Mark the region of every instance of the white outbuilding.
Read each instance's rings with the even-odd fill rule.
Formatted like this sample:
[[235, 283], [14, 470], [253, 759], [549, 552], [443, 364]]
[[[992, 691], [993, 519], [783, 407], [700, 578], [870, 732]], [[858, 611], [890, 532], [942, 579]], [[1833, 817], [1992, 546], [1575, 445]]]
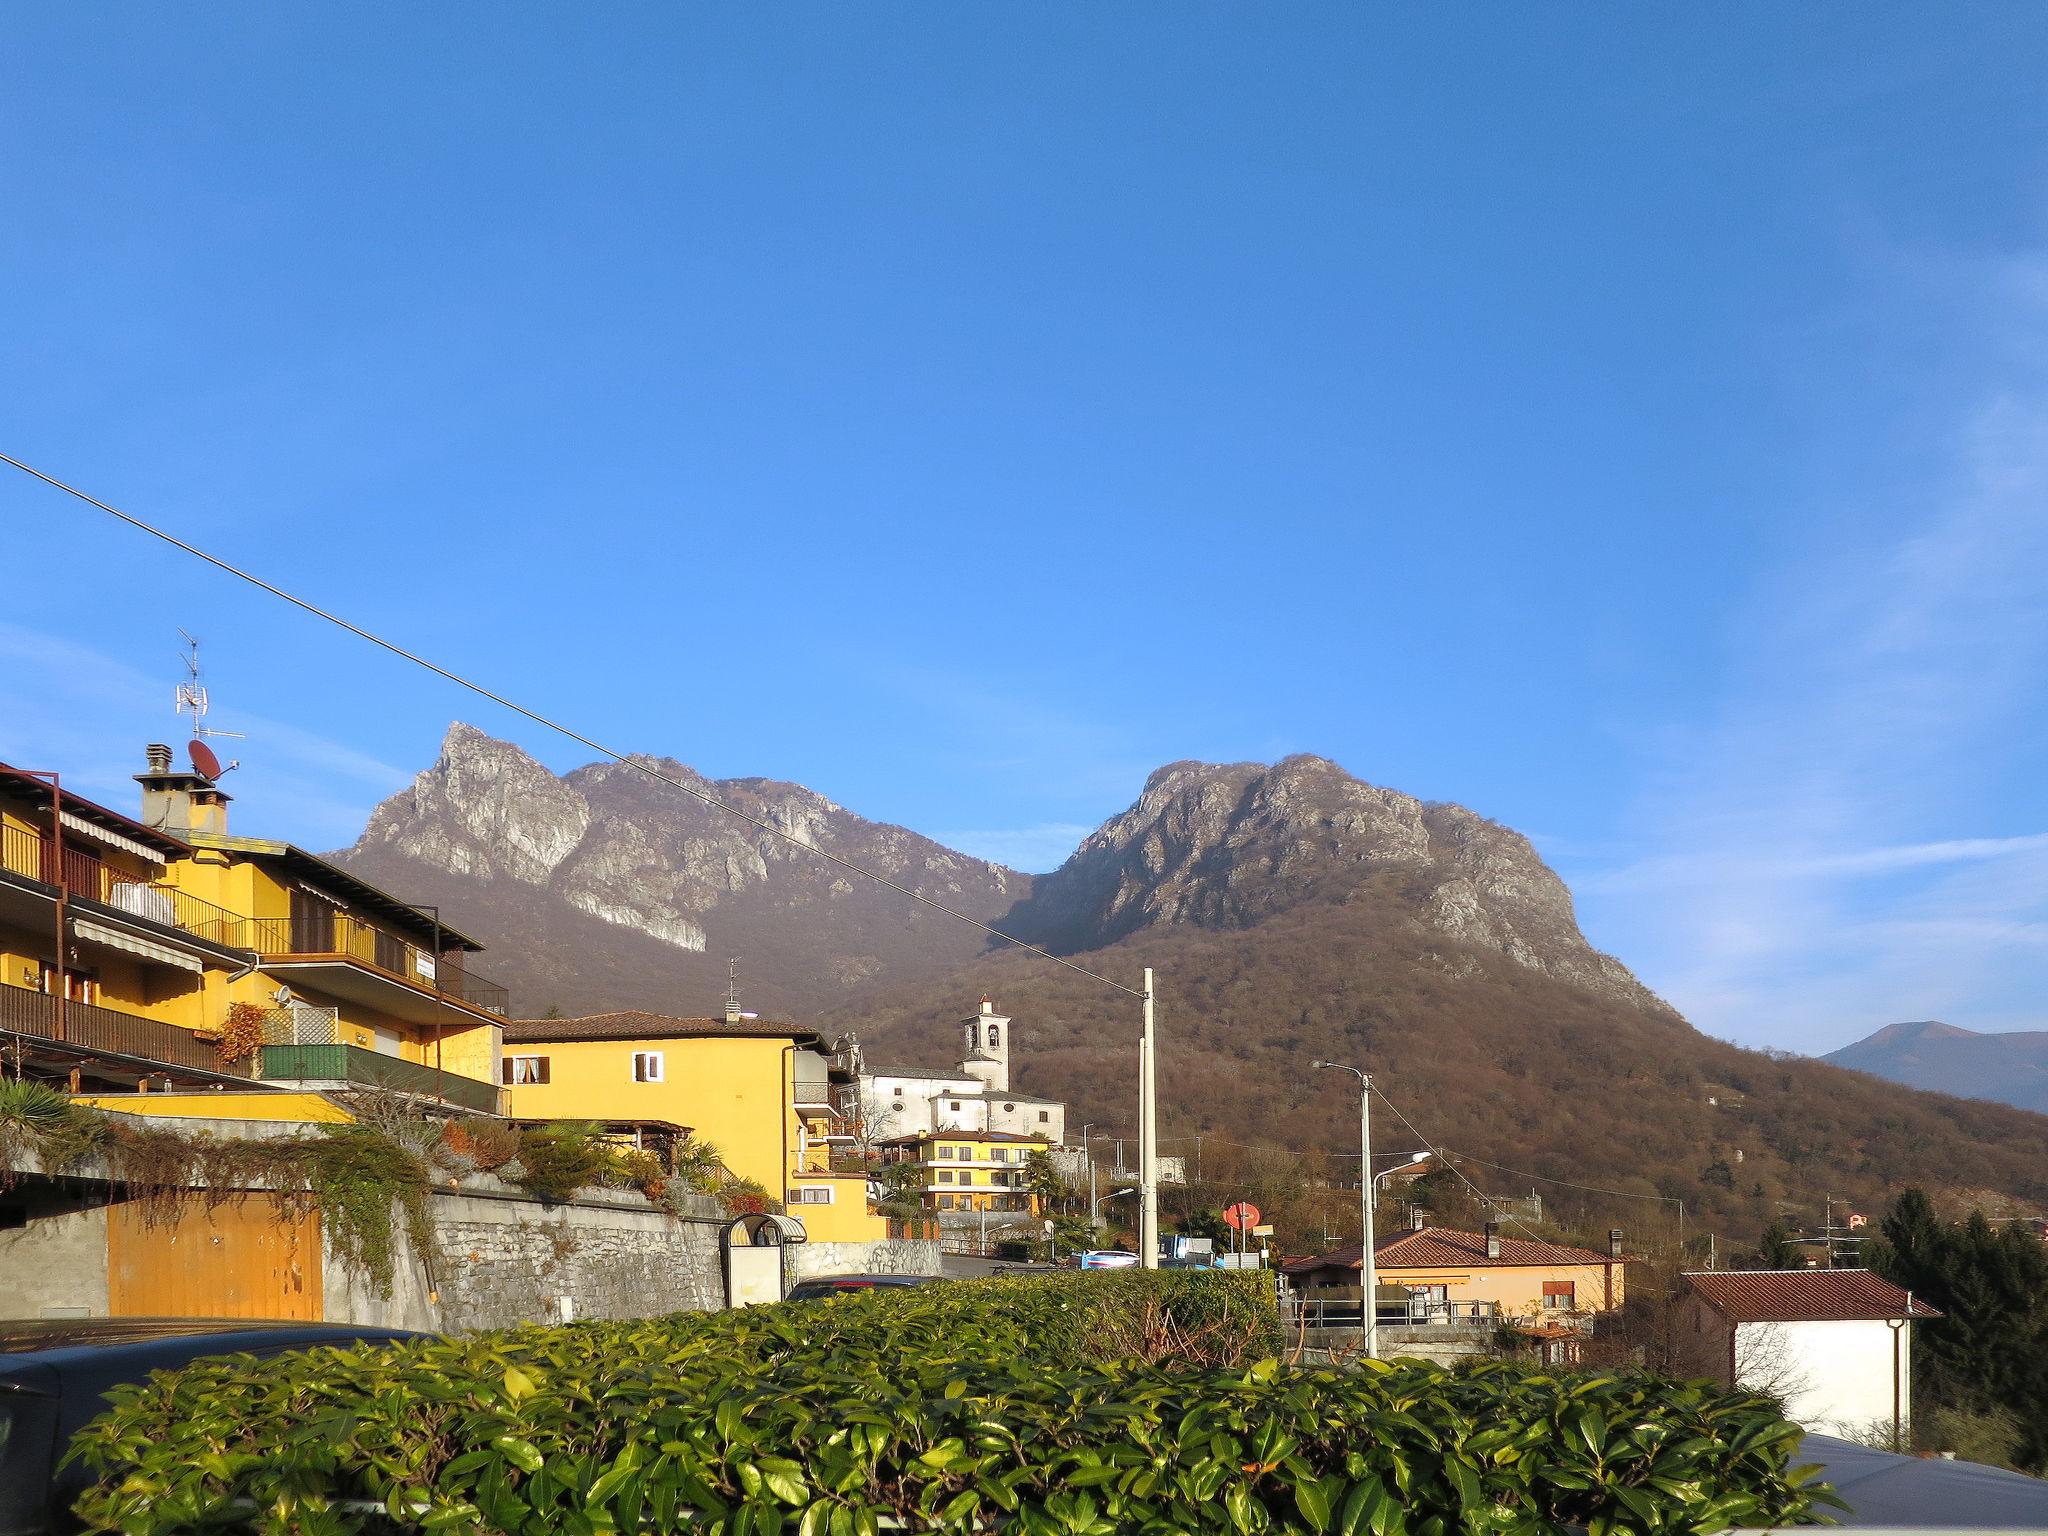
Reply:
[[1679, 1299], [1678, 1342], [1690, 1368], [1718, 1380], [1769, 1393], [1783, 1401], [1787, 1417], [1818, 1434], [1859, 1437], [1874, 1428], [1897, 1434], [1900, 1447], [1910, 1446], [1912, 1323], [1942, 1314], [1872, 1272], [1842, 1269], [1687, 1272]]

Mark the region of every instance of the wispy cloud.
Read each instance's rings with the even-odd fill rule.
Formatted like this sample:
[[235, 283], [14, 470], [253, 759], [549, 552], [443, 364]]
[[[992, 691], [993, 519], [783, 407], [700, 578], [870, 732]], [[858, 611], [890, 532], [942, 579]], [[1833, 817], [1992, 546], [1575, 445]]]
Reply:
[[[122, 810], [130, 807], [137, 792], [130, 776], [140, 769], [141, 746], [148, 739], [163, 739], [177, 723], [171, 717], [170, 683], [75, 641], [0, 621], [0, 675], [7, 677], [7, 707], [0, 711], [0, 759], [31, 767], [59, 769], [73, 788]], [[361, 751], [282, 720], [238, 710], [214, 723], [246, 733], [246, 742], [223, 742], [224, 756], [243, 756], [262, 764], [262, 773], [228, 780], [246, 825], [321, 848], [353, 840], [376, 802], [410, 782], [411, 775]]]
[[941, 832], [931, 834], [937, 841], [965, 853], [1034, 874], [1055, 869], [1094, 828], [1077, 823], [1049, 822], [1017, 829]]
[[[1787, 562], [1742, 620], [1721, 708], [1668, 742], [1632, 821], [1633, 856], [1560, 860], [1582, 894], [1588, 929], [1706, 1029], [1745, 1041], [1824, 1051], [1896, 1019], [1944, 1016], [1982, 1028], [2048, 1022], [2040, 969], [2048, 916], [2048, 808], [1999, 792], [2002, 762], [2043, 723], [2038, 686], [2048, 654], [2048, 393], [1991, 396], [1956, 437], [1953, 474], [1907, 508], [1875, 510], [1830, 547]], [[2048, 305], [2024, 316], [2040, 332]]]

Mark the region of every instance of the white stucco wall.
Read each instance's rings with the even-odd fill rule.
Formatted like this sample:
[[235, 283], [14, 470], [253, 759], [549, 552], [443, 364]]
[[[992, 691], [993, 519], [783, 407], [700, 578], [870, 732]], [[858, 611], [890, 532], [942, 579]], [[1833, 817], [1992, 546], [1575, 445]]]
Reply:
[[[1894, 1331], [1884, 1320], [1742, 1324], [1735, 1329], [1736, 1375], [1741, 1385], [1775, 1393], [1785, 1401], [1787, 1416], [1810, 1430], [1826, 1434], [1845, 1435], [1879, 1422], [1889, 1425], [1893, 1411]], [[1908, 1324], [1898, 1337], [1899, 1407], [1902, 1431], [1910, 1434], [1911, 1356]]]

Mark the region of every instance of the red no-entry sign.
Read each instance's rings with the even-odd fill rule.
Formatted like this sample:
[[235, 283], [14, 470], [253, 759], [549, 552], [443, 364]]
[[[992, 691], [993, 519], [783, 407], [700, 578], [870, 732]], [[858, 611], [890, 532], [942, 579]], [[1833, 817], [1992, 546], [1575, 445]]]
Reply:
[[1247, 1231], [1260, 1222], [1261, 1213], [1258, 1208], [1248, 1202], [1238, 1202], [1226, 1208], [1222, 1213], [1222, 1218], [1226, 1225], [1237, 1231]]

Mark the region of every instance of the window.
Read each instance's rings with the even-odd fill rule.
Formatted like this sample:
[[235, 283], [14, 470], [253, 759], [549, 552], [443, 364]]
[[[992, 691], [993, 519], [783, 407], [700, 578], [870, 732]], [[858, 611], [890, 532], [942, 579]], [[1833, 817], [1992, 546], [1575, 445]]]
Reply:
[[1004, 1103], [1003, 1110], [1006, 1114], [1015, 1112], [1016, 1107], [1014, 1103]]
[[937, 1171], [936, 1178], [939, 1184], [952, 1184], [954, 1180], [954, 1174], [952, 1170], [946, 1169]]
[[962, 1106], [958, 1100], [949, 1102], [949, 1107], [951, 1111], [957, 1112], [961, 1110]]
[[1049, 1111], [1045, 1110], [1040, 1110], [1038, 1114], [1038, 1118], [1041, 1123], [1049, 1122], [1051, 1117]]
[[[96, 972], [73, 965], [65, 967], [64, 982], [64, 995], [68, 1001], [96, 1006], [101, 1000], [99, 980]], [[52, 962], [41, 962], [40, 988], [46, 995], [55, 992], [57, 967]]]
[[988, 1046], [992, 1049], [1000, 1047], [1000, 1029], [994, 1025], [989, 1025], [987, 1033]]
[[537, 1055], [516, 1055], [505, 1058], [502, 1064], [502, 1081], [508, 1085], [522, 1085], [545, 1084], [551, 1081], [549, 1057]]
[[994, 1147], [990, 1153], [991, 1160], [998, 1162], [1008, 1162], [1008, 1152], [1006, 1148], [1000, 1147]]
[[810, 1205], [834, 1203], [834, 1190], [830, 1187], [812, 1187], [799, 1187], [793, 1194], [793, 1203]]
[[954, 1209], [954, 1196], [950, 1194], [939, 1194], [936, 1202], [939, 1209]]
[[1575, 1307], [1575, 1281], [1544, 1281], [1542, 1285], [1542, 1306], [1546, 1309], [1570, 1310]]
[[633, 1073], [635, 1083], [658, 1083], [663, 1081], [664, 1056], [662, 1052], [635, 1052], [633, 1058]]
[[953, 1160], [953, 1147], [946, 1145], [941, 1145], [936, 1148], [936, 1157], [943, 1160]]

